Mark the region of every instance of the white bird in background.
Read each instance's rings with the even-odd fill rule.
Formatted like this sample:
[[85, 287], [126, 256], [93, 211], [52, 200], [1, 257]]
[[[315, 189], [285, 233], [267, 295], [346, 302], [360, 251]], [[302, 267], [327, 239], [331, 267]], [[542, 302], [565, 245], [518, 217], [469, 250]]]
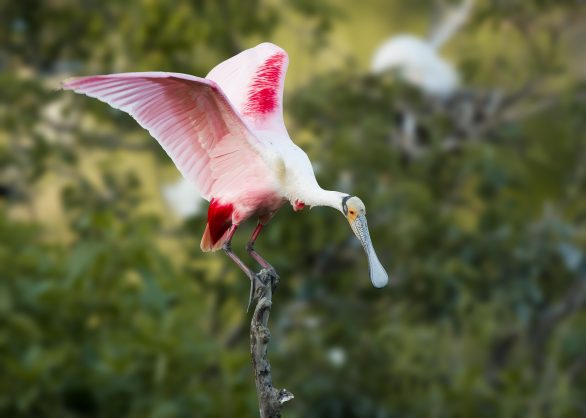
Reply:
[[[210, 201], [208, 220], [201, 243], [202, 251], [222, 250], [244, 271], [251, 281], [251, 299], [256, 276], [232, 250], [231, 240], [240, 224], [251, 217], [259, 221], [246, 247], [249, 254], [265, 269], [275, 271], [254, 249], [254, 244], [263, 227], [287, 201], [298, 211], [307, 206], [329, 206], [342, 213], [365, 250], [369, 263], [369, 275], [374, 287], [386, 286], [388, 275], [377, 257], [369, 235], [364, 204], [358, 197], [335, 191], [324, 190], [318, 185], [309, 157], [289, 137], [283, 120], [282, 101], [285, 76], [288, 64], [288, 57], [285, 51], [273, 44], [264, 43], [245, 51], [219, 64], [204, 78], [184, 74], [161, 72], [127, 73], [74, 78], [64, 82], [63, 87], [98, 99], [128, 113], [158, 141], [184, 176], [196, 185], [203, 198]], [[311, 231], [306, 231], [305, 239], [311, 239]]]
[[461, 27], [469, 17], [474, 0], [466, 0], [458, 7], [445, 13], [444, 17], [433, 31], [429, 39], [427, 40], [408, 34], [397, 35], [384, 42], [374, 53], [371, 65], [371, 71], [377, 75], [395, 69], [402, 80], [418, 88], [423, 92], [433, 97], [443, 99], [448, 98], [456, 92], [460, 83], [460, 78], [458, 73], [454, 68], [452, 64], [440, 56], [439, 50]]
[[201, 208], [203, 201], [199, 192], [193, 182], [188, 179], [181, 177], [176, 181], [165, 185], [161, 188], [161, 192], [168, 206], [181, 218], [186, 218], [197, 215], [201, 212]]

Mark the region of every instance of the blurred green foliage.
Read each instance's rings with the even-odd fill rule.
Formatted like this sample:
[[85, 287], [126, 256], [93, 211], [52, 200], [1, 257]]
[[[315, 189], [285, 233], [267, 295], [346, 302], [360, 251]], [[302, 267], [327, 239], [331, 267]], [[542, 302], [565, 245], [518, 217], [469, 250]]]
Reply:
[[[361, 196], [368, 208], [371, 234], [380, 257], [395, 277], [395, 286], [377, 291], [369, 284], [365, 257], [342, 217], [325, 207], [294, 214], [284, 207], [263, 234], [257, 248], [280, 272], [281, 284], [273, 302], [271, 357], [275, 382], [297, 395], [284, 412], [286, 417], [586, 417], [586, 137], [585, 83], [568, 65], [577, 55], [566, 34], [579, 29], [586, 16], [578, 1], [494, 1], [479, 2], [474, 19], [463, 31], [467, 34], [508, 31], [493, 42], [511, 41], [497, 61], [503, 70], [494, 73], [494, 57], [483, 54], [486, 40], [471, 35], [461, 50], [481, 50], [459, 58], [467, 81], [504, 94], [503, 108], [478, 129], [463, 129], [455, 105], [440, 109], [418, 92], [385, 77], [375, 78], [358, 69], [352, 56], [336, 70], [323, 70], [286, 91], [286, 108], [291, 136], [299, 139], [315, 164], [321, 186]], [[54, 90], [66, 75], [164, 69], [202, 75], [216, 63], [261, 40], [278, 41], [279, 31], [292, 36], [291, 18], [302, 21], [314, 40], [310, 49], [315, 56], [332, 51], [337, 27], [353, 20], [350, 3], [295, 1], [114, 1], [48, 0], [0, 3], [0, 413], [1, 417], [255, 417], [258, 411], [249, 357], [246, 278], [221, 254], [205, 255], [198, 251], [205, 213], [177, 225], [156, 205], [158, 182], [143, 172], [169, 166], [168, 158], [131, 118], [96, 101]], [[421, 152], [414, 156], [391, 140], [406, 110], [418, 115]], [[410, 15], [426, 13], [428, 4], [414, 1]], [[243, 249], [250, 227], [238, 235], [234, 247]], [[491, 93], [471, 93], [473, 107]], [[459, 137], [458, 147], [445, 147], [445, 137]], [[373, 0], [360, 7], [379, 7]]]

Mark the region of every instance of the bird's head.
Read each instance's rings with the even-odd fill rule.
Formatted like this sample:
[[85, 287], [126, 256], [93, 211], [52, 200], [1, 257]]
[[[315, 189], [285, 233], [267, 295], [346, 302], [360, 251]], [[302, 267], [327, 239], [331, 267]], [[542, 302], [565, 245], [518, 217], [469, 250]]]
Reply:
[[372, 284], [377, 288], [384, 287], [388, 282], [388, 275], [384, 268], [378, 259], [370, 238], [366, 217], [366, 209], [364, 204], [357, 196], [347, 196], [342, 197], [341, 206], [342, 212], [347, 219], [353, 231], [361, 243], [367, 255], [369, 264], [369, 273]]

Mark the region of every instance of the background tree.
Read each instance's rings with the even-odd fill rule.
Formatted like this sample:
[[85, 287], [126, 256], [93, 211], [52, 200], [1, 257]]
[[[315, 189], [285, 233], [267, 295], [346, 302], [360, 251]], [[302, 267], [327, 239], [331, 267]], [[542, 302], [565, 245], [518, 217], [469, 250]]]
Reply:
[[[255, 417], [257, 409], [248, 350], [247, 281], [224, 257], [200, 254], [199, 244], [205, 213], [183, 222], [170, 218], [158, 192], [162, 182], [176, 178], [169, 159], [132, 119], [98, 102], [55, 90], [59, 81], [69, 75], [157, 69], [203, 75], [220, 60], [266, 39], [284, 45], [291, 55], [285, 107], [291, 136], [309, 152], [322, 185], [364, 196], [377, 253], [397, 279], [396, 286], [381, 292], [371, 288], [362, 251], [342, 220], [321, 209], [295, 214], [284, 208], [257, 246], [279, 270], [281, 280], [272, 317], [271, 357], [274, 381], [297, 395], [285, 412], [292, 417], [471, 417], [494, 416], [567, 417], [586, 416], [586, 332], [585, 185], [586, 169], [583, 28], [585, 12], [579, 1], [479, 1], [471, 20], [445, 50], [463, 76], [462, 100], [453, 105], [438, 104], [392, 77], [367, 75], [370, 53], [391, 33], [425, 26], [429, 3], [370, 0], [356, 10], [353, 2], [193, 1], [44, 1], [0, 3], [0, 322], [0, 415], [14, 417]], [[418, 116], [418, 152], [415, 156], [394, 141], [405, 108]], [[482, 111], [485, 97], [499, 96], [498, 111], [464, 121], [458, 111], [464, 105]], [[444, 146], [456, 137], [457, 146]]]

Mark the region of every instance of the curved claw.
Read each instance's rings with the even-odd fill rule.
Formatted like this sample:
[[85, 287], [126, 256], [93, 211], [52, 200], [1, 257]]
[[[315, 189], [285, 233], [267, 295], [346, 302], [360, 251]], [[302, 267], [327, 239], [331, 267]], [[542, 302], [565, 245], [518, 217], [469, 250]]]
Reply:
[[250, 309], [254, 296], [256, 292], [256, 277], [253, 276], [251, 279], [251, 283], [250, 288], [249, 298], [246, 311], [248, 313]]

